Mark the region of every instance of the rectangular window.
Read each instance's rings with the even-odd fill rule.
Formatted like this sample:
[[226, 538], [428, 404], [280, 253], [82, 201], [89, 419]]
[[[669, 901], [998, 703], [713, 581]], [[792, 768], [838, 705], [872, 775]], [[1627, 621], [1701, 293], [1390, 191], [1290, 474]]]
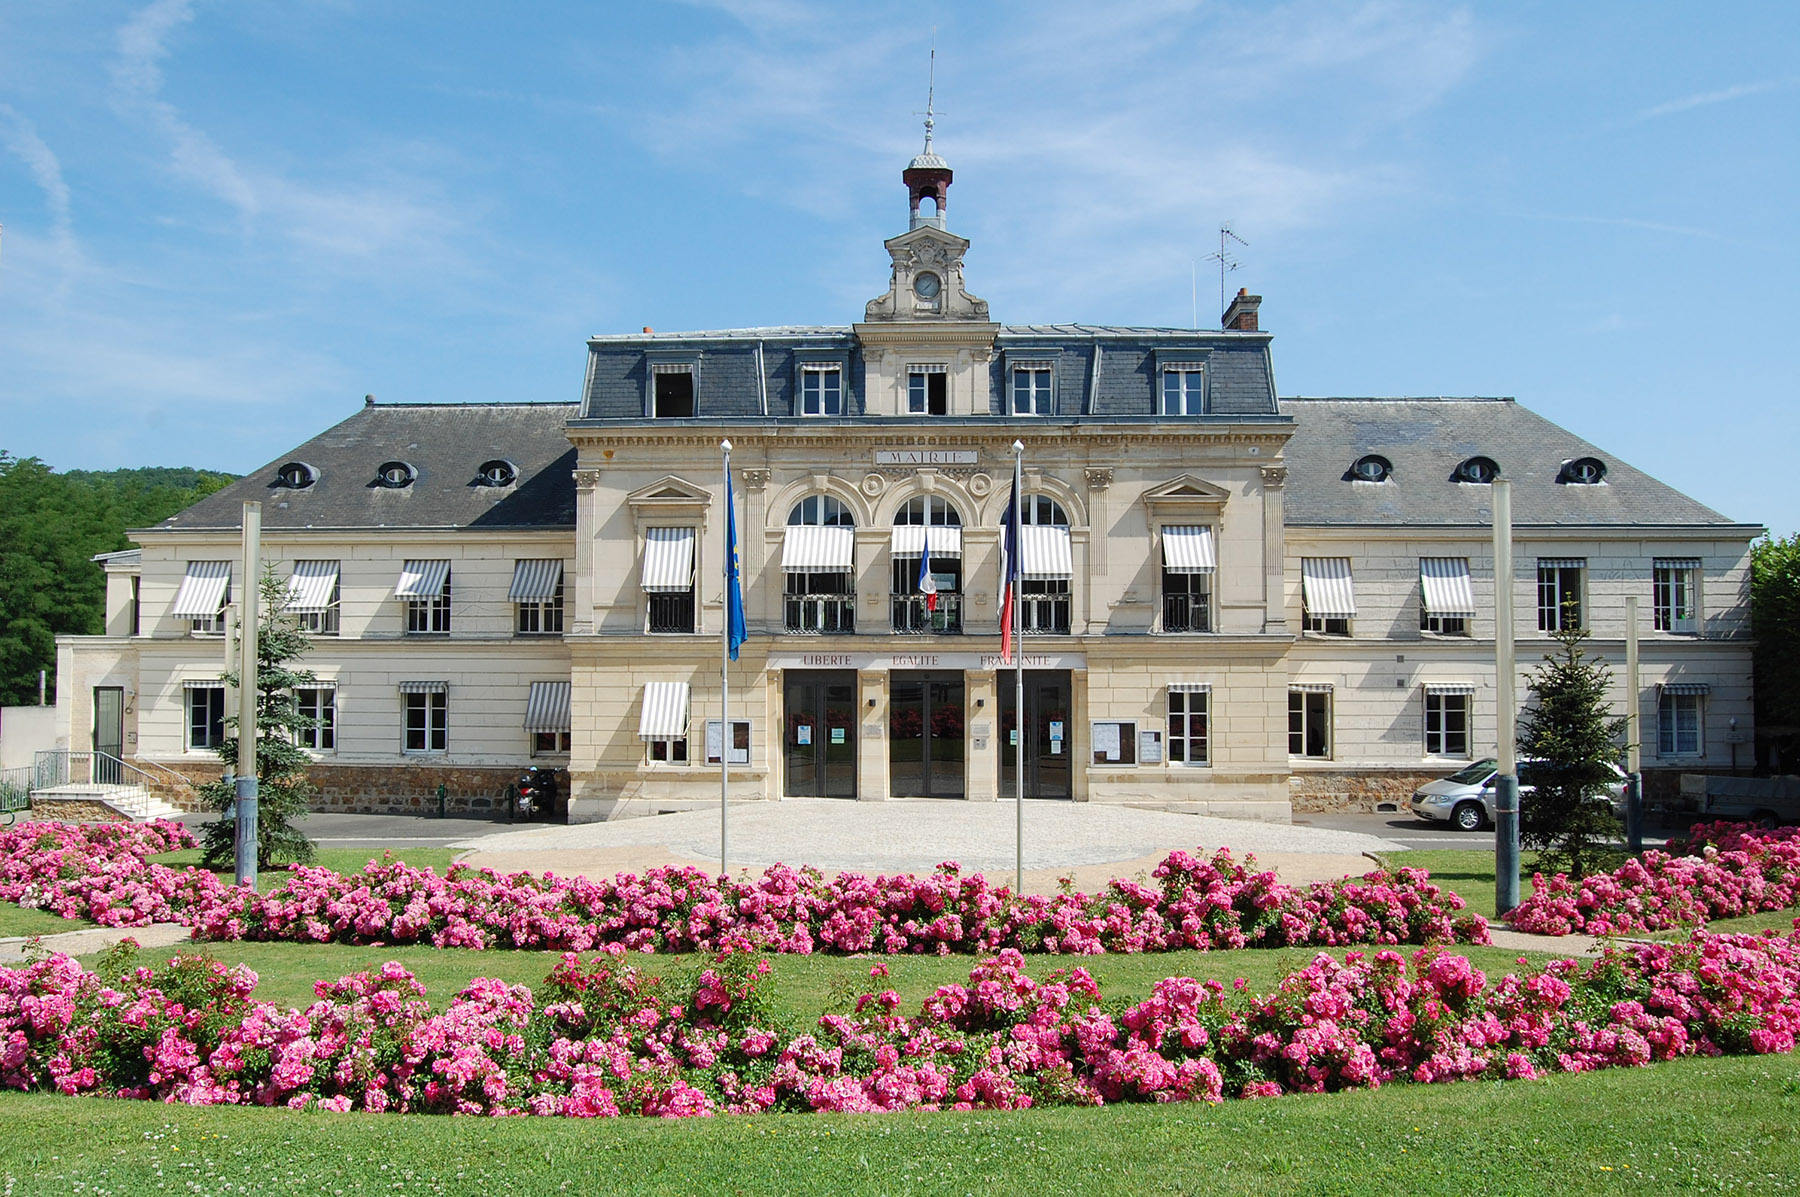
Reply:
[[533, 732], [531, 756], [566, 755], [571, 751], [572, 733], [568, 731]]
[[1162, 375], [1162, 391], [1161, 414], [1165, 416], [1196, 416], [1204, 414], [1204, 370], [1199, 364], [1179, 363], [1166, 366]]
[[647, 631], [653, 634], [692, 634], [696, 628], [694, 573], [696, 533], [695, 528], [651, 527], [646, 530], [641, 575], [647, 602]]
[[141, 634], [141, 577], [134, 574], [131, 578], [130, 635], [135, 637]]
[[408, 634], [430, 634], [449, 633], [451, 624], [452, 592], [450, 575], [446, 570], [440, 591], [434, 594], [406, 599], [407, 621], [406, 630]]
[[190, 620], [192, 632], [196, 634], [218, 634], [226, 631], [225, 607], [230, 603], [231, 561], [187, 561], [183, 580], [170, 612], [173, 617]]
[[1538, 559], [1538, 625], [1540, 631], [1553, 632], [1580, 628], [1583, 622], [1582, 577], [1585, 565], [1584, 559]]
[[947, 369], [944, 365], [928, 364], [909, 367], [908, 380], [908, 414], [933, 415], [948, 415], [947, 384]]
[[327, 636], [339, 635], [340, 595], [338, 587], [334, 584], [330, 596], [329, 606], [319, 611], [298, 612], [296, 616], [301, 629], [312, 635]]
[[564, 581], [559, 577], [550, 596], [542, 600], [522, 600], [517, 603], [517, 635], [545, 636], [560, 635], [564, 629]]
[[647, 741], [649, 760], [655, 763], [676, 764], [686, 764], [688, 760], [687, 739], [683, 738], [660, 738]]
[[1171, 686], [1167, 695], [1167, 759], [1172, 764], [1200, 766], [1209, 764], [1209, 733], [1210, 695], [1209, 690]]
[[286, 589], [285, 610], [296, 617], [301, 629], [313, 635], [337, 635], [339, 630], [340, 589], [339, 585], [340, 561], [303, 560], [296, 561]]
[[403, 748], [407, 753], [434, 753], [447, 751], [447, 693], [441, 689], [430, 693], [403, 693], [405, 710]]
[[1697, 586], [1700, 562], [1694, 559], [1656, 559], [1653, 572], [1653, 598], [1654, 628], [1658, 631], [1692, 635], [1698, 631]]
[[1012, 414], [1026, 416], [1048, 416], [1052, 414], [1052, 372], [1049, 364], [1032, 364], [1013, 368], [1012, 374]]
[[1302, 558], [1303, 631], [1328, 635], [1349, 636], [1356, 610], [1350, 558]]
[[1329, 690], [1309, 689], [1290, 689], [1289, 694], [1289, 756], [1325, 759], [1331, 757], [1331, 716], [1332, 694]]
[[301, 747], [320, 752], [335, 751], [336, 697], [334, 687], [305, 687], [294, 690], [297, 711], [303, 720], [311, 723], [296, 730], [296, 742]]
[[1663, 757], [1703, 755], [1703, 709], [1704, 695], [1692, 692], [1681, 692], [1665, 689], [1658, 698], [1658, 755]]
[[687, 364], [654, 364], [652, 368], [652, 418], [687, 418], [696, 415], [695, 382], [692, 365]]
[[1133, 766], [1137, 764], [1137, 726], [1135, 721], [1096, 721], [1091, 724], [1092, 764], [1106, 766]]
[[186, 690], [188, 709], [188, 727], [187, 748], [200, 750], [217, 749], [224, 741], [225, 691], [223, 687], [191, 687]]
[[1421, 593], [1420, 630], [1434, 634], [1449, 636], [1469, 636], [1469, 621], [1474, 615], [1474, 600], [1467, 558], [1420, 558]]
[[1428, 690], [1424, 697], [1425, 751], [1426, 756], [1461, 758], [1469, 757], [1469, 707], [1471, 695], [1465, 693]]
[[1210, 632], [1210, 606], [1212, 573], [1177, 573], [1164, 569], [1163, 574], [1163, 631], [1168, 632]]
[[801, 414], [805, 416], [837, 416], [843, 413], [842, 371], [840, 365], [803, 365], [801, 369]]
[[[732, 720], [732, 745], [729, 763], [748, 765], [750, 760], [750, 721]], [[720, 720], [708, 720], [706, 727], [706, 764], [719, 765], [720, 733]]]

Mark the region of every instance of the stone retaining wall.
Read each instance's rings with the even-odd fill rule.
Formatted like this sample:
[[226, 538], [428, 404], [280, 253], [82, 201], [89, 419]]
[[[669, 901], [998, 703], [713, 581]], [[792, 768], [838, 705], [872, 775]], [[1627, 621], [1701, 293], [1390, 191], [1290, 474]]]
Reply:
[[[424, 762], [392, 765], [342, 765], [316, 762], [307, 773], [318, 790], [309, 808], [320, 813], [436, 813], [437, 807], [436, 787], [446, 785], [446, 812], [454, 816], [486, 815], [504, 811], [506, 787], [517, 780], [523, 770], [515, 767], [455, 766]], [[208, 810], [192, 789], [171, 782], [148, 787], [158, 797], [185, 812]], [[183, 763], [182, 772], [197, 785], [218, 780], [224, 774], [222, 763]], [[566, 798], [566, 775], [560, 778]]]
[[1296, 772], [1290, 777], [1290, 794], [1294, 813], [1362, 812], [1372, 814], [1380, 803], [1395, 803], [1403, 810], [1407, 808], [1412, 794], [1420, 785], [1447, 775], [1445, 770], [1414, 770], [1379, 770]]
[[63, 798], [38, 796], [33, 798], [30, 812], [21, 812], [20, 820], [81, 824], [96, 823], [130, 823], [128, 816], [97, 800], [84, 798]]

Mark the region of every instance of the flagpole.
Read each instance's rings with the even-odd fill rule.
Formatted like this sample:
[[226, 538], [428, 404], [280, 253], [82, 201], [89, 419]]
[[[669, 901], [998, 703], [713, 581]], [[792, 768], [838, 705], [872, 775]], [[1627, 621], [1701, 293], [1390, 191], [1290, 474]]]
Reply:
[[723, 594], [721, 629], [721, 731], [720, 735], [721, 829], [720, 870], [722, 877], [729, 877], [729, 834], [728, 801], [730, 747], [732, 738], [729, 711], [729, 663], [731, 652], [732, 618], [732, 592], [735, 581], [734, 566], [735, 546], [733, 499], [730, 470], [732, 444], [728, 438], [721, 442], [725, 488], [727, 528], [727, 545], [722, 556]]
[[1021, 607], [1023, 546], [1019, 527], [1021, 523], [1022, 441], [1016, 440], [1012, 446], [1015, 459], [1012, 512], [1014, 557], [1007, 566], [1012, 577], [1012, 642], [1015, 666], [1015, 754], [1016, 848], [1015, 893], [1023, 894], [1023, 862], [1025, 771], [1023, 765], [1025, 726]]

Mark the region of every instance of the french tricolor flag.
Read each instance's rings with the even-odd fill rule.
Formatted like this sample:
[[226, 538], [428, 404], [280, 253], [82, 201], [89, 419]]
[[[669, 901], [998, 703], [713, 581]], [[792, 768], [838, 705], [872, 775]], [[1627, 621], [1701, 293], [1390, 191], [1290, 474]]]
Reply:
[[1014, 625], [1015, 595], [1020, 569], [1019, 542], [1019, 515], [1017, 485], [1015, 481], [1005, 512], [1001, 562], [1002, 585], [1001, 608], [1001, 633], [1000, 658], [1003, 663], [1011, 661], [1013, 640], [1017, 630]]
[[923, 527], [923, 540], [917, 584], [918, 591], [925, 596], [928, 612], [935, 612], [938, 604], [938, 590], [930, 563], [930, 526]]

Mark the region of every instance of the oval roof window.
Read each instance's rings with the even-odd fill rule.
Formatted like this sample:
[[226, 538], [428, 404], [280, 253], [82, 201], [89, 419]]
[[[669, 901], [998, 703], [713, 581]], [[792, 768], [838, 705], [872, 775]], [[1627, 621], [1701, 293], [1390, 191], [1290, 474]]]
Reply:
[[411, 465], [403, 461], [394, 460], [383, 463], [378, 469], [375, 483], [380, 487], [397, 489], [409, 486], [416, 479], [416, 472]]
[[276, 485], [296, 489], [310, 487], [317, 479], [318, 473], [315, 468], [305, 462], [293, 461], [283, 464], [278, 470]]
[[1499, 467], [1492, 459], [1484, 456], [1473, 456], [1459, 463], [1453, 476], [1453, 480], [1459, 482], [1484, 484], [1492, 482], [1499, 474]]
[[1392, 466], [1388, 459], [1380, 455], [1370, 454], [1357, 459], [1350, 468], [1349, 476], [1352, 481], [1381, 482], [1386, 480], [1391, 476]]
[[510, 462], [500, 458], [482, 463], [479, 468], [476, 480], [478, 485], [489, 487], [504, 487], [512, 485], [517, 479], [517, 468]]
[[1602, 483], [1608, 470], [1604, 462], [1592, 457], [1581, 457], [1564, 463], [1558, 480], [1568, 484], [1591, 485]]

